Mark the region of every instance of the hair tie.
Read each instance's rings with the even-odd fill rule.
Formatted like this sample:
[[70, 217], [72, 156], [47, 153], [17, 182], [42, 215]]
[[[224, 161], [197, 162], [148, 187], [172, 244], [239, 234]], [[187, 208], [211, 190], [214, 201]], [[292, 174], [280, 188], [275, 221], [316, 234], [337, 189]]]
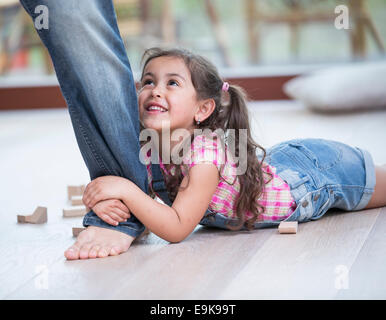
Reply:
[[228, 82], [224, 82], [222, 87], [222, 91], [223, 91], [227, 92], [229, 88], [229, 83]]

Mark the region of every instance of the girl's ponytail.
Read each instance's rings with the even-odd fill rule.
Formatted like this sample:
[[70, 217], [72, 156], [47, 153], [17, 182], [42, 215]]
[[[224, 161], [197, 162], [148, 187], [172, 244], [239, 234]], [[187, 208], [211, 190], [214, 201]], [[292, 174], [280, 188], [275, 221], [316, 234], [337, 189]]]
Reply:
[[[229, 96], [229, 101], [226, 107], [226, 113], [225, 117], [227, 121], [225, 125], [226, 129], [230, 129], [249, 128], [248, 113], [246, 102], [247, 99], [245, 91], [240, 87], [235, 85], [229, 85], [227, 92]], [[226, 95], [226, 91], [222, 93]]]

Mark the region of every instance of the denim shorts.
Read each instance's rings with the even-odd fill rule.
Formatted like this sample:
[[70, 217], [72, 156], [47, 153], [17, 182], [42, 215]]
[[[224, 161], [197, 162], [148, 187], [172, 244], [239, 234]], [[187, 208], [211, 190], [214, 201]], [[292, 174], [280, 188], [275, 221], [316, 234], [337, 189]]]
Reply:
[[[335, 141], [320, 139], [294, 139], [276, 145], [268, 149], [265, 161], [276, 168], [276, 173], [289, 185], [291, 193], [297, 205], [295, 210], [285, 221], [292, 221], [305, 222], [319, 219], [330, 209], [335, 208], [350, 211], [361, 210], [366, 207], [374, 191], [375, 183], [375, 167], [371, 156], [368, 151]], [[204, 225], [225, 228], [230, 219], [220, 214], [212, 213], [204, 217], [200, 223]], [[281, 221], [255, 222], [255, 228], [277, 226]]]

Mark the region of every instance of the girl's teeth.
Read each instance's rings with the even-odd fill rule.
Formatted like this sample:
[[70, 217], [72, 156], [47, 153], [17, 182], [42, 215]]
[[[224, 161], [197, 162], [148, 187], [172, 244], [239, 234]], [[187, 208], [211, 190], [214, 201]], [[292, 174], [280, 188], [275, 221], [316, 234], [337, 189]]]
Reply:
[[165, 112], [165, 110], [160, 107], [153, 106], [148, 109], [150, 111], [157, 110], [163, 112]]

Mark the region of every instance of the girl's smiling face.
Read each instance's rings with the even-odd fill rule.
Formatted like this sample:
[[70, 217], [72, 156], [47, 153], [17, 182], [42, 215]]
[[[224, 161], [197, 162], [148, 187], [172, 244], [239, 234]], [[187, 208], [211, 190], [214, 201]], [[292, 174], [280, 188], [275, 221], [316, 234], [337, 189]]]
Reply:
[[196, 92], [191, 80], [191, 75], [189, 70], [182, 59], [177, 57], [163, 56], [150, 60], [143, 71], [143, 76], [141, 80], [141, 87], [138, 98], [140, 119], [144, 127], [153, 129], [160, 133], [162, 130], [162, 121], [170, 122], [170, 134], [176, 129], [183, 128], [192, 131], [195, 127], [195, 115], [199, 107], [199, 103]]

